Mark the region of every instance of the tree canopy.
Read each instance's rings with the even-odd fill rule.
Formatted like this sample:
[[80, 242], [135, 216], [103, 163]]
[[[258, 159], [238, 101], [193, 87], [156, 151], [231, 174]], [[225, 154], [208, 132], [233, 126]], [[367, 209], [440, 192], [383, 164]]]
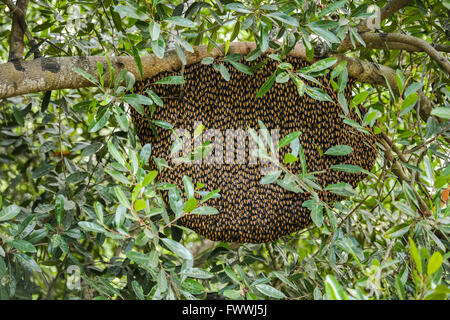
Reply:
[[[450, 172], [450, 61], [450, 1], [393, 0], [372, 2], [363, 0], [317, 1], [233, 1], [170, 1], [160, 0], [138, 1], [56, 1], [0, 0], [0, 125], [0, 299], [291, 299], [448, 299], [449, 292]], [[346, 120], [346, 125], [375, 137], [378, 154], [371, 173], [356, 166], [342, 166], [340, 170], [368, 175], [355, 189], [345, 183], [333, 185], [330, 191], [348, 198], [331, 206], [312, 199], [310, 203], [312, 226], [271, 243], [243, 244], [210, 241], [175, 223], [185, 214], [216, 214], [213, 206], [202, 210], [192, 194], [202, 195], [202, 202], [220, 194], [220, 190], [206, 190], [203, 182], [186, 177], [180, 186], [161, 181], [158, 172], [149, 165], [168, 166], [168, 159], [154, 158], [151, 144], [140, 144], [129, 110], [141, 111], [144, 105], [164, 109], [164, 98], [152, 93], [144, 96], [131, 92], [135, 82], [169, 70], [178, 74], [163, 81], [182, 86], [184, 67], [195, 63], [210, 64], [227, 80], [228, 68], [249, 72], [236, 58], [252, 61], [264, 55], [279, 64], [276, 71], [255, 94], [261, 100], [274, 83], [294, 82], [299, 94], [321, 101], [332, 99], [322, 90], [310, 90], [306, 82], [328, 73], [343, 113], [356, 112], [362, 123]], [[303, 161], [295, 132], [281, 139], [285, 147], [293, 149], [288, 161]], [[310, 61], [312, 68], [298, 70], [283, 62], [287, 54]], [[342, 93], [350, 78], [356, 82], [351, 101]], [[265, 176], [263, 183], [282, 183], [279, 173]], [[348, 146], [320, 151], [338, 155], [349, 153]], [[153, 125], [174, 131], [170, 123], [151, 119]], [[303, 187], [305, 172], [291, 184]], [[165, 204], [162, 194], [168, 192], [170, 202]]]

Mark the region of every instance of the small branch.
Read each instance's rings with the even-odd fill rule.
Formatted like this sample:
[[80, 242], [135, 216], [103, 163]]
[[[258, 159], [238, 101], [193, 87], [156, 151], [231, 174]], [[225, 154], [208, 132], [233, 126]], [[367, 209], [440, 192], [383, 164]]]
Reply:
[[379, 38], [381, 41], [403, 43], [409, 45], [415, 46], [426, 52], [430, 57], [434, 60], [450, 75], [450, 62], [437, 51], [431, 44], [424, 40], [419, 38], [408, 35], [393, 33], [382, 33], [378, 34], [374, 33], [365, 33], [361, 35], [366, 42], [376, 41], [375, 39]]
[[[384, 146], [385, 159], [391, 163], [392, 165], [391, 171], [401, 182], [405, 181], [406, 183], [411, 184], [411, 179], [408, 175], [404, 170], [400, 163], [396, 160], [393, 154], [393, 149], [391, 145], [395, 146], [392, 141], [388, 138], [389, 142], [384, 139], [388, 135], [383, 134], [378, 140]], [[421, 214], [425, 217], [432, 216], [428, 206], [422, 198], [414, 187], [415, 186], [410, 186], [416, 196]], [[403, 159], [405, 157], [402, 155]]]
[[[15, 61], [23, 59], [24, 51], [24, 35], [26, 36], [31, 46], [32, 47], [37, 46], [37, 43], [30, 32], [26, 23], [26, 11], [28, 6], [29, 0], [17, 0], [17, 5], [15, 5], [9, 0], [0, 0], [7, 5], [13, 15], [13, 20], [11, 28], [10, 41], [10, 49], [8, 61]], [[37, 48], [33, 57], [38, 58], [42, 56]]]
[[403, 8], [409, 4], [410, 0], [390, 0], [380, 11], [380, 17], [381, 21], [385, 20], [396, 12]]
[[24, 20], [25, 12], [28, 5], [29, 0], [17, 0], [17, 6], [13, 4], [11, 0], [2, 0], [8, 7], [12, 13], [12, 21], [10, 37], [9, 41], [10, 47], [8, 61], [13, 61], [22, 59], [24, 51], [24, 30], [22, 24], [22, 20]]
[[[424, 40], [419, 38], [408, 35], [393, 33], [379, 33], [365, 32], [360, 34], [361, 37], [368, 46], [372, 48], [400, 49], [404, 49], [410, 51], [424, 51], [444, 69], [450, 75], [450, 62], [437, 51], [431, 44]], [[352, 43], [347, 39], [345, 39], [336, 51], [341, 52], [354, 49]], [[441, 49], [447, 49], [447, 46], [440, 46]], [[362, 45], [358, 43], [357, 47], [361, 47]]]
[[[378, 37], [379, 38], [370, 39], [370, 41], [366, 42], [365, 46], [359, 42], [354, 45], [347, 39], [343, 41], [337, 51], [342, 52], [351, 50], [355, 50], [364, 48], [371, 49], [397, 50], [404, 50], [410, 52], [422, 52], [426, 51], [421, 48], [414, 45], [405, 43], [397, 42], [387, 42]], [[443, 52], [450, 53], [450, 46], [441, 44], [434, 45], [430, 44], [435, 50]]]
[[[380, 22], [385, 20], [404, 7], [411, 1], [409, 0], [390, 0], [380, 11]], [[368, 26], [368, 21], [370, 20], [362, 20], [357, 27], [358, 32], [360, 33], [369, 31], [373, 31], [374, 29]]]

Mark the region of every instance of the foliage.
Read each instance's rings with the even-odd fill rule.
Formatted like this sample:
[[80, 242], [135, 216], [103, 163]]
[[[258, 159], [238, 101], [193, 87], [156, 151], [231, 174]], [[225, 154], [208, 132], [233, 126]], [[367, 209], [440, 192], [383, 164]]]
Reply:
[[[447, 299], [449, 294], [449, 235], [450, 207], [440, 199], [448, 190], [450, 181], [449, 148], [449, 77], [426, 53], [362, 48], [354, 51], [355, 56], [397, 69], [398, 95], [392, 90], [358, 83], [353, 101], [346, 101], [341, 93], [347, 82], [345, 63], [329, 71], [336, 58], [323, 59], [306, 70], [294, 70], [281, 59], [299, 40], [305, 45], [308, 57], [313, 58], [318, 45], [326, 52], [332, 52], [348, 34], [352, 43], [364, 43], [357, 31], [358, 22], [373, 15], [366, 10], [370, 1], [204, 1], [105, 1], [47, 1], [33, 2], [28, 9], [27, 22], [43, 56], [130, 54], [141, 68], [140, 56], [153, 53], [161, 58], [170, 46], [183, 62], [194, 45], [207, 44], [210, 49], [234, 41], [257, 41], [258, 47], [245, 58], [254, 59], [268, 48], [279, 49], [271, 58], [280, 61], [278, 70], [256, 94], [262, 97], [274, 82], [294, 81], [299, 92], [320, 100], [332, 99], [322, 91], [306, 86], [302, 79], [309, 80], [322, 73], [331, 72], [339, 102], [345, 112], [351, 109], [362, 113], [364, 128], [350, 121], [349, 125], [379, 135], [384, 134], [393, 142], [397, 167], [413, 177], [411, 182], [401, 181], [386, 154], [386, 146], [379, 145], [380, 154], [371, 173], [355, 190], [348, 185], [329, 186], [331, 191], [351, 197], [330, 207], [314, 197], [314, 183], [306, 171], [298, 175], [288, 172], [282, 163], [278, 163], [280, 170], [267, 175], [261, 183], [282, 183], [288, 188], [302, 188], [312, 193], [310, 207], [314, 225], [273, 243], [241, 245], [211, 242], [174, 223], [184, 214], [216, 214], [215, 208], [199, 209], [194, 193], [203, 195], [202, 202], [221, 193], [216, 190], [205, 190], [201, 182], [185, 177], [182, 187], [159, 181], [157, 170], [151, 170], [147, 162], [154, 161], [159, 166], [168, 166], [168, 160], [153, 158], [150, 145], [140, 146], [129, 113], [130, 106], [142, 112], [142, 104], [160, 108], [164, 101], [155, 95], [147, 97], [129, 93], [135, 79], [124, 71], [110, 85], [104, 83], [102, 64], [95, 75], [74, 69], [96, 85], [93, 89], [61, 90], [6, 99], [0, 102], [0, 298], [5, 299], [203, 299], [209, 298], [253, 299]], [[449, 1], [413, 2], [401, 14], [390, 17], [379, 26], [383, 32], [403, 31], [432, 43], [444, 43], [448, 30]], [[11, 14], [0, 16], [0, 58], [7, 60]], [[284, 161], [302, 161], [302, 152], [295, 132], [281, 139], [279, 148], [292, 148], [291, 156]], [[435, 108], [426, 122], [420, 118], [419, 96], [421, 92], [430, 97]], [[348, 146], [337, 146], [323, 152], [332, 156], [351, 153]], [[418, 200], [424, 201], [432, 215], [424, 218]], [[182, 85], [182, 75], [164, 81]], [[169, 123], [153, 121], [154, 125], [173, 130]], [[345, 166], [337, 169], [357, 172], [362, 168]], [[168, 192], [170, 203], [165, 205], [161, 192]], [[219, 63], [216, 68], [226, 78], [226, 73]], [[249, 72], [234, 62], [240, 72]], [[0, 1], [0, 10], [7, 11], [6, 6]], [[262, 151], [267, 141], [260, 141]], [[30, 48], [27, 57], [37, 48]]]

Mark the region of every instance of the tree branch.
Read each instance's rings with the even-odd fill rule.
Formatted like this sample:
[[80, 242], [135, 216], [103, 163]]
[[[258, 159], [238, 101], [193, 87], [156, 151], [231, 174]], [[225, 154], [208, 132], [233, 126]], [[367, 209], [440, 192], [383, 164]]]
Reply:
[[[92, 56], [90, 57], [67, 57], [41, 58], [22, 62], [0, 64], [0, 99], [36, 92], [61, 89], [73, 89], [94, 86], [88, 80], [73, 71], [74, 66], [94, 75], [97, 74], [97, 63], [102, 62], [105, 72], [105, 83], [109, 83], [110, 77], [106, 57]], [[385, 66], [337, 54], [338, 61], [347, 61], [348, 74], [360, 82], [375, 85], [390, 86], [394, 92], [399, 94], [394, 70]], [[167, 53], [163, 59], [159, 59], [154, 55], [141, 57], [143, 68], [143, 78], [152, 77], [164, 71], [178, 71], [182, 64], [174, 51]], [[209, 53], [206, 46], [195, 47], [193, 53], [186, 52], [187, 65], [199, 62], [206, 57], [217, 57], [223, 55], [223, 45], [220, 51], [215, 48]], [[110, 57], [111, 63], [117, 73], [125, 68], [139, 79], [139, 72], [134, 61], [133, 57], [117, 57]], [[256, 44], [252, 42], [234, 42], [230, 44], [229, 53], [237, 53], [245, 55], [256, 48]], [[423, 93], [420, 97], [421, 101], [421, 116], [426, 122], [431, 111], [431, 102]], [[299, 42], [289, 54], [293, 56], [306, 59], [306, 49]]]
[[383, 21], [394, 14], [396, 12], [403, 8], [409, 4], [410, 0], [390, 0], [380, 11], [380, 17], [381, 21]]
[[[408, 175], [404, 170], [400, 163], [396, 160], [393, 154], [393, 148], [397, 148], [393, 142], [389, 139], [387, 135], [383, 133], [378, 139], [384, 148], [384, 154], [385, 160], [389, 161], [393, 165], [391, 170], [394, 175], [398, 178], [400, 182], [405, 182], [411, 185], [411, 179]], [[428, 206], [413, 186], [411, 186], [411, 190], [412, 189], [417, 199], [418, 203], [419, 209], [422, 215], [426, 217], [432, 214]], [[400, 157], [401, 151], [399, 155]]]
[[[380, 22], [383, 21], [394, 14], [396, 12], [406, 6], [411, 1], [409, 0], [390, 0], [380, 11]], [[367, 32], [369, 31], [373, 31], [374, 29], [373, 27], [369, 27], [368, 22], [372, 20], [370, 19], [366, 20], [361, 21], [357, 27], [359, 33]]]
[[[410, 48], [415, 47], [425, 52], [434, 60], [450, 75], [450, 62], [444, 57], [430, 44], [426, 41], [422, 39], [408, 35], [393, 33], [376, 33], [366, 32], [361, 34], [360, 35], [365, 43], [369, 43], [378, 46], [388, 46], [392, 43], [399, 44], [404, 44], [405, 47]], [[352, 44], [345, 40], [338, 49], [338, 51], [345, 51], [352, 48]], [[447, 47], [445, 46], [440, 48], [443, 49]]]
[[[13, 15], [13, 20], [11, 28], [10, 41], [10, 49], [8, 61], [14, 61], [23, 59], [24, 51], [24, 35], [26, 36], [32, 48], [37, 45], [36, 41], [29, 30], [25, 18], [29, 0], [17, 0], [17, 5], [15, 5], [9, 0], [0, 0], [8, 6], [11, 11]], [[34, 56], [37, 58], [41, 57], [39, 50], [36, 49]]]
[[[379, 37], [375, 37], [366, 42], [365, 40], [365, 46], [359, 42], [354, 45], [347, 39], [342, 42], [337, 50], [338, 52], [342, 52], [364, 48], [371, 49], [399, 50], [404, 50], [410, 52], [424, 52], [423, 49], [412, 44], [397, 42], [388, 42], [383, 40]], [[435, 50], [443, 52], [450, 53], [450, 46], [442, 44], [436, 44], [434, 45], [430, 44]]]
[[23, 58], [24, 48], [24, 30], [22, 24], [22, 19], [25, 15], [29, 0], [17, 0], [17, 6], [13, 4], [10, 0], [2, 0], [9, 8], [12, 13], [12, 21], [10, 37], [9, 41], [10, 47], [8, 61], [19, 60]]

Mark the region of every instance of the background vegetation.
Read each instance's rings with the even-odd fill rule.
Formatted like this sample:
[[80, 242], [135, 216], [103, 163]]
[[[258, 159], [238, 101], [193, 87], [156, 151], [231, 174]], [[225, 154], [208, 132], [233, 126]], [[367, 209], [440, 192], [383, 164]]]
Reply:
[[[339, 101], [343, 107], [354, 108], [358, 105], [365, 114], [362, 121], [377, 137], [379, 152], [374, 169], [355, 191], [344, 184], [333, 190], [351, 196], [331, 208], [311, 205], [314, 225], [273, 243], [240, 245], [207, 241], [189, 230], [171, 224], [181, 215], [194, 209], [198, 203], [188, 202], [193, 192], [208, 193], [200, 184], [187, 178], [183, 186], [172, 186], [158, 179], [158, 172], [149, 169], [148, 160], [164, 166], [164, 160], [152, 158], [151, 145], [141, 146], [128, 113], [128, 105], [139, 109], [143, 103], [161, 107], [161, 99], [126, 95], [124, 91], [132, 86], [135, 78], [123, 71], [116, 79], [112, 88], [101, 79], [105, 71], [100, 63], [97, 74], [91, 75], [80, 69], [74, 70], [96, 83], [93, 88], [56, 90], [0, 99], [0, 299], [445, 299], [449, 296], [449, 254], [450, 209], [447, 201], [450, 178], [450, 135], [449, 74], [446, 66], [450, 40], [449, 1], [377, 1], [378, 8], [395, 8], [382, 11], [381, 24], [373, 30], [367, 30], [361, 22], [377, 16], [367, 8], [373, 1], [198, 1], [32, 1], [1, 1], [0, 8], [0, 60], [64, 56], [133, 56], [138, 66], [142, 57], [153, 53], [161, 58], [168, 49], [175, 50], [181, 62], [193, 46], [204, 44], [211, 49], [235, 41], [256, 41], [258, 49], [251, 53], [255, 56], [269, 47], [277, 49], [276, 39], [288, 49], [298, 42], [305, 45], [307, 57], [334, 57], [338, 53], [395, 69], [397, 89], [358, 82], [353, 101]], [[14, 19], [19, 19], [24, 12], [27, 29], [24, 55], [12, 57], [11, 32]], [[347, 82], [345, 64], [333, 70], [337, 90]], [[167, 207], [160, 196], [164, 190], [170, 190], [171, 202]], [[279, 73], [290, 71], [300, 88], [299, 75], [287, 66]], [[323, 73], [337, 60], [322, 61]], [[380, 43], [368, 40], [371, 34], [383, 35]], [[169, 128], [171, 124], [156, 123]], [[437, 59], [436, 52], [445, 60]]]

